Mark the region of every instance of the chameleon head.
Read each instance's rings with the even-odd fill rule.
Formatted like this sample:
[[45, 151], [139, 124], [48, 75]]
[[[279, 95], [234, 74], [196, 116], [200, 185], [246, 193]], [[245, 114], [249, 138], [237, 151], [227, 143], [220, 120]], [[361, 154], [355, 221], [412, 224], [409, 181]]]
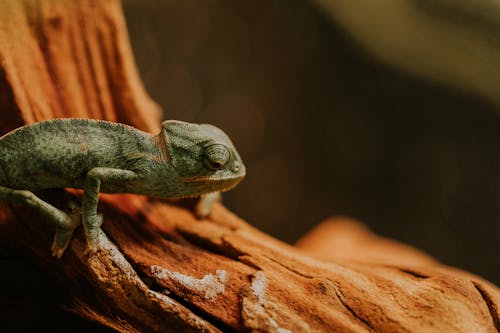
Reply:
[[176, 191], [182, 196], [196, 196], [204, 193], [229, 190], [238, 184], [245, 176], [245, 168], [238, 153], [230, 139], [221, 129], [209, 124], [197, 124], [171, 120], [163, 122], [162, 126], [167, 143], [169, 164], [174, 168], [180, 180], [176, 186]]

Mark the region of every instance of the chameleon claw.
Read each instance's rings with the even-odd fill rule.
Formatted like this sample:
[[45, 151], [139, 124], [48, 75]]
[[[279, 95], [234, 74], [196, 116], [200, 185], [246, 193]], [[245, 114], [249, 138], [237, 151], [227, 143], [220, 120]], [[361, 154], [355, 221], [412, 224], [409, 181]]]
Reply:
[[52, 251], [52, 255], [57, 258], [60, 259], [69, 245], [71, 241], [73, 233], [73, 230], [66, 230], [61, 228], [57, 228], [51, 248]]
[[57, 258], [60, 259], [66, 250], [70, 243], [72, 239], [74, 229], [81, 223], [81, 212], [74, 207], [70, 207], [73, 212], [67, 215], [65, 220], [64, 227], [57, 227], [53, 242], [51, 247], [52, 255]]
[[84, 255], [89, 257], [94, 255], [98, 250], [99, 249], [98, 247], [94, 245], [90, 245], [88, 244], [84, 252]]
[[56, 259], [60, 259], [61, 258], [65, 251], [66, 250], [61, 248], [57, 248], [53, 246], [52, 247], [52, 256], [56, 258]]
[[97, 253], [100, 249], [101, 248], [99, 240], [100, 227], [95, 231], [95, 233], [90, 233], [95, 237], [93, 237], [87, 241], [87, 245], [85, 250], [84, 253], [85, 256], [92, 256]]
[[99, 240], [101, 229], [103, 222], [103, 214], [97, 214], [93, 220], [92, 223], [86, 230], [87, 247], [84, 254], [90, 256], [96, 253], [100, 247], [99, 244]]

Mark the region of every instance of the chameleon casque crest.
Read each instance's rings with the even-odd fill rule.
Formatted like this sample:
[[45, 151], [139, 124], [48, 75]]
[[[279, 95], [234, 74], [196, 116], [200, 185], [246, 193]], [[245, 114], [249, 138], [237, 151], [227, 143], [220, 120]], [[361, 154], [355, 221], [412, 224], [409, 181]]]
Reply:
[[[163, 122], [159, 134], [153, 135], [123, 124], [100, 120], [67, 118], [50, 120], [23, 126], [0, 137], [0, 202], [29, 205], [48, 218], [57, 227], [52, 248], [53, 255], [60, 258], [71, 241], [74, 229], [82, 222], [88, 246], [87, 252], [92, 253], [98, 249], [98, 240], [102, 219], [97, 213], [98, 193], [135, 193], [161, 198], [180, 198], [197, 196], [201, 198], [196, 210], [198, 216], [209, 215], [213, 203], [219, 196], [218, 192], [229, 190], [238, 184], [245, 176], [245, 168], [238, 153], [228, 136], [217, 127], [207, 124], [196, 124], [173, 120]], [[84, 190], [81, 218], [72, 217], [34, 195], [31, 191], [41, 190], [50, 188], [78, 188]]]

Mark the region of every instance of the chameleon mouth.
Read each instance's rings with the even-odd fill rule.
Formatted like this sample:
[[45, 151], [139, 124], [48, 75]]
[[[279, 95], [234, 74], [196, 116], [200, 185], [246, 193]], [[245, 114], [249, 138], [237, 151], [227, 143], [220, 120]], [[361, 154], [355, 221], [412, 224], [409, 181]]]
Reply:
[[181, 180], [186, 183], [194, 183], [205, 182], [222, 183], [229, 182], [234, 183], [234, 184], [233, 188], [242, 178], [243, 180], [244, 175], [240, 175], [231, 177], [226, 177], [218, 175], [210, 175], [206, 176], [202, 176], [186, 177]]
[[[175, 198], [176, 199], [185, 199], [198, 198], [207, 193], [205, 192], [201, 192], [196, 194], [183, 195]], [[227, 186], [217, 190], [211, 192], [226, 192], [232, 189], [238, 185], [238, 182], [233, 182], [235, 183], [230, 184]]]
[[[219, 188], [212, 191], [217, 192], [225, 192], [230, 190], [237, 186], [240, 181], [244, 178], [244, 175], [240, 175], [231, 177], [226, 177], [218, 175], [211, 175], [207, 176], [203, 176], [189, 177], [183, 178], [183, 183], [194, 184], [205, 182], [209, 182], [220, 186]], [[199, 192], [201, 193], [184, 196], [182, 198], [190, 198], [199, 197], [206, 192]]]
[[[225, 192], [230, 190], [234, 188], [239, 182], [233, 182], [233, 183], [227, 186], [220, 190], [220, 192]], [[240, 178], [242, 178], [241, 176]]]

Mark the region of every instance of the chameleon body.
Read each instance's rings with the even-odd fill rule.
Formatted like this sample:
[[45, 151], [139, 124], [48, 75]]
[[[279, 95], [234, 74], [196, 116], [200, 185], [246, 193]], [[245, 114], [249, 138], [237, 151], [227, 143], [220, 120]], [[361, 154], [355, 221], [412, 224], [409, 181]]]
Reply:
[[[56, 233], [52, 247], [53, 255], [60, 258], [70, 242], [74, 230], [82, 221], [90, 254], [97, 250], [102, 218], [97, 214], [98, 192], [113, 193], [133, 193], [162, 198], [179, 198], [197, 196], [202, 198], [197, 207], [197, 215], [207, 215], [219, 191], [225, 191], [237, 185], [245, 175], [245, 168], [238, 153], [225, 133], [217, 127], [206, 124], [195, 124], [178, 121], [164, 121], [159, 134], [153, 135], [123, 124], [99, 120], [83, 119], [55, 119], [20, 127], [0, 137], [0, 201], [25, 204], [34, 207], [56, 225]], [[82, 218], [73, 218], [34, 195], [31, 191], [50, 188], [79, 188], [84, 190], [83, 199]]]

